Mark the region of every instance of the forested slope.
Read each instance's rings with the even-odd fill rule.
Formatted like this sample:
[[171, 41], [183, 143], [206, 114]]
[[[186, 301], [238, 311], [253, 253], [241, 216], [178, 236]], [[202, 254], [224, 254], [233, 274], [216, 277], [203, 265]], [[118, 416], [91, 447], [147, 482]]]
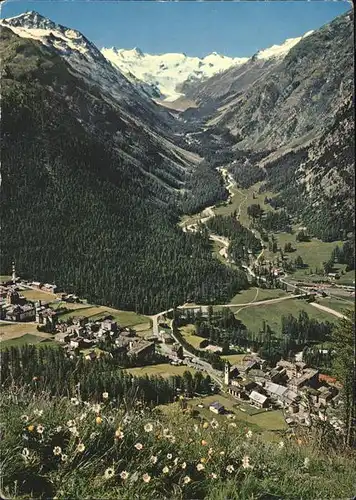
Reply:
[[15, 258], [19, 274], [45, 281], [53, 281], [67, 290], [74, 290], [94, 302], [148, 312], [157, 311], [185, 301], [188, 295], [198, 300], [210, 301], [226, 299], [246, 283], [244, 274], [238, 275], [212, 258], [208, 239], [184, 233], [176, 227], [177, 215], [167, 202], [165, 188], [122, 156], [114, 147], [81, 123], [73, 109], [79, 92], [82, 100], [89, 95], [86, 104], [90, 109], [92, 90], [70, 73], [67, 64], [55, 54], [37, 42], [19, 38], [4, 27], [1, 34], [1, 51], [7, 58], [3, 67], [2, 90], [2, 186], [1, 217], [2, 221], [1, 262], [3, 268], [8, 269]]

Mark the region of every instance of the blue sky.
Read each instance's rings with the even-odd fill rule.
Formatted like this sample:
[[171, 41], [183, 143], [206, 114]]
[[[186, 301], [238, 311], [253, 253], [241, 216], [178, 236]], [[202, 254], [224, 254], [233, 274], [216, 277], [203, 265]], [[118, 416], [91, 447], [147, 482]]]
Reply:
[[58, 23], [79, 30], [99, 47], [139, 48], [144, 52], [157, 54], [167, 52], [183, 52], [187, 54], [202, 57], [214, 51], [229, 56], [251, 56], [259, 49], [282, 43], [287, 38], [297, 37], [312, 29], [316, 29], [350, 9], [351, 5], [345, 1], [327, 1], [219, 2], [155, 2], [125, 1], [118, 2], [90, 1], [8, 1], [2, 6], [1, 17], [9, 17], [17, 15], [27, 10], [34, 10]]

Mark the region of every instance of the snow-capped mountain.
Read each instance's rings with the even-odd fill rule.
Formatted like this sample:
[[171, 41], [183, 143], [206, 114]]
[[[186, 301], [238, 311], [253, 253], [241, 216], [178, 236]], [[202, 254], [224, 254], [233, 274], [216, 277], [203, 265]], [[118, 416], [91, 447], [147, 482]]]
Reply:
[[313, 33], [312, 30], [299, 37], [287, 39], [280, 45], [274, 45], [268, 48], [259, 51], [252, 57], [255, 59], [265, 60], [285, 57], [292, 48], [303, 39]]
[[160, 97], [167, 101], [174, 101], [184, 95], [184, 88], [190, 87], [203, 82], [214, 76], [233, 68], [238, 68], [251, 60], [264, 60], [279, 59], [285, 57], [290, 50], [301, 40], [312, 33], [311, 31], [300, 37], [287, 39], [280, 45], [275, 45], [257, 52], [252, 58], [246, 57], [238, 57], [234, 58], [221, 55], [215, 52], [203, 58], [186, 56], [182, 53], [169, 53], [158, 55], [143, 53], [138, 47], [130, 50], [114, 48], [102, 48], [102, 54], [116, 66], [131, 82], [136, 84], [140, 81], [144, 90], [153, 97]]
[[131, 50], [120, 49], [114, 48], [102, 48], [102, 54], [116, 66], [130, 81], [138, 80], [144, 83], [151, 92], [158, 92], [160, 96], [169, 101], [173, 101], [183, 95], [179, 90], [180, 85], [187, 81], [203, 81], [218, 73], [226, 70], [234, 66], [239, 66], [246, 62], [249, 58], [233, 58], [213, 53], [203, 58], [188, 56], [182, 53], [168, 53], [160, 55], [155, 55], [144, 53], [139, 49], [135, 48]]
[[[143, 91], [142, 86], [131, 83], [100, 51], [97, 47], [78, 31], [57, 24], [35, 12], [31, 11], [12, 18], [0, 20], [0, 24], [19, 37], [43, 46], [47, 58], [50, 53], [64, 62], [63, 71], [67, 76], [59, 92], [84, 128], [113, 144], [121, 158], [145, 171], [148, 149], [163, 159], [154, 163], [169, 172], [171, 176], [181, 177], [183, 171], [191, 168], [198, 158], [176, 144], [175, 135], [176, 121], [171, 114], [157, 104]], [[57, 81], [51, 81], [50, 86], [55, 87]], [[72, 88], [69, 93], [67, 87]], [[181, 141], [183, 148], [185, 143]]]

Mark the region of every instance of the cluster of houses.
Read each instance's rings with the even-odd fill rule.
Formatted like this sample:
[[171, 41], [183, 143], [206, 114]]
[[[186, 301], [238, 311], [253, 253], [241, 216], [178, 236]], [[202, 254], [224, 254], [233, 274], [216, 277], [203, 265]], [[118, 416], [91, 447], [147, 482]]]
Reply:
[[108, 317], [101, 320], [89, 320], [84, 316], [79, 316], [70, 321], [60, 322], [57, 326], [57, 333], [54, 338], [66, 348], [69, 354], [75, 354], [76, 350], [89, 349], [86, 358], [92, 360], [96, 358], [97, 354], [94, 348], [102, 341], [114, 347], [117, 351], [125, 353], [131, 356], [142, 356], [153, 355], [155, 352], [155, 343], [137, 336], [135, 331], [129, 328], [122, 328], [112, 318]]
[[278, 361], [275, 367], [270, 370], [267, 366], [267, 362], [257, 356], [246, 356], [243, 364], [230, 366], [229, 364], [225, 364], [224, 380], [227, 392], [237, 400], [245, 401], [258, 408], [282, 408], [286, 416], [286, 422], [291, 425], [295, 422], [306, 425], [310, 425], [311, 414], [316, 415], [321, 419], [325, 419], [326, 411], [337, 404], [338, 388], [333, 384], [323, 380], [318, 370], [309, 367], [301, 361], [293, 362], [282, 360]]

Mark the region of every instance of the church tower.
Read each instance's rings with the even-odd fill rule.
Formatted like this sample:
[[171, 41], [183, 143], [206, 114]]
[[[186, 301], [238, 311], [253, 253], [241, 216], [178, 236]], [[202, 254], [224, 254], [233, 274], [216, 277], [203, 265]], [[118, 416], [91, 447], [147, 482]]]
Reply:
[[16, 282], [16, 275], [15, 262], [13, 262], [12, 265], [12, 281], [14, 285]]
[[228, 362], [226, 362], [224, 368], [224, 383], [227, 385], [229, 385], [230, 379], [230, 366]]

